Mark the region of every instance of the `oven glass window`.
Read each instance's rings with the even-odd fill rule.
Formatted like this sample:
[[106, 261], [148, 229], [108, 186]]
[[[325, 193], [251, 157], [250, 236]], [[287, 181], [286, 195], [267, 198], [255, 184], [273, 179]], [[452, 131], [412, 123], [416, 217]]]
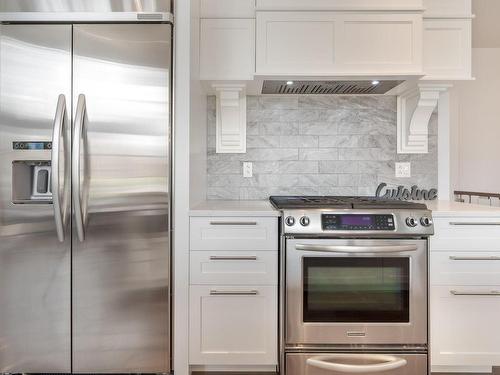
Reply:
[[344, 323], [355, 322], [359, 323], [380, 322], [409, 322], [409, 258], [403, 257], [384, 258], [344, 257], [304, 257], [303, 262], [303, 322], [335, 322]]

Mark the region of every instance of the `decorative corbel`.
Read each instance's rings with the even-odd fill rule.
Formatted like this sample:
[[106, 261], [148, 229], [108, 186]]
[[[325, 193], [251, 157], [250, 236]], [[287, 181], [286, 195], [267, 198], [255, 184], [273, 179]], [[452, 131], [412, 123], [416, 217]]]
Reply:
[[213, 87], [216, 93], [216, 153], [246, 153], [246, 96], [245, 85], [231, 84], [214, 84]]
[[398, 115], [397, 120], [397, 149], [398, 153], [428, 153], [428, 135], [429, 124], [431, 116], [438, 104], [441, 93], [447, 91], [453, 85], [441, 83], [423, 83], [398, 95], [397, 106]]

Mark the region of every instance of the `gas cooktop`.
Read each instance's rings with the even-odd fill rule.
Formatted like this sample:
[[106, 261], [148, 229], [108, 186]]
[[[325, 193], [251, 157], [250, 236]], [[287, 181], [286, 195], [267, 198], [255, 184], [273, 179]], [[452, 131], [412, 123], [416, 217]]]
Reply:
[[373, 238], [383, 237], [418, 236], [428, 236], [433, 234], [432, 212], [427, 209], [426, 204], [404, 201], [384, 199], [375, 197], [341, 196], [271, 196], [270, 201], [274, 207], [282, 211], [282, 232], [286, 235], [310, 235], [343, 237], [362, 236]]
[[412, 202], [386, 199], [374, 197], [362, 196], [270, 196], [270, 201], [275, 208], [283, 210], [294, 209], [423, 209], [427, 209], [426, 204]]

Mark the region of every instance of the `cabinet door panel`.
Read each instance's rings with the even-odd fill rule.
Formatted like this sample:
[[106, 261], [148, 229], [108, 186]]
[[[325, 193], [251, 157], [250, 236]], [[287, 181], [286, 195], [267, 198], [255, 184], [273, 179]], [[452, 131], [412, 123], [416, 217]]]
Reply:
[[277, 286], [228, 286], [190, 286], [190, 364], [195, 365], [277, 365]]
[[338, 39], [338, 61], [345, 71], [356, 71], [388, 73], [405, 72], [418, 72], [422, 71], [421, 62], [422, 50], [421, 29], [422, 21], [420, 15], [386, 14], [375, 15], [371, 14], [349, 14], [338, 17], [341, 21]]
[[331, 72], [335, 70], [335, 16], [330, 13], [282, 12], [257, 12], [257, 74], [315, 74]]
[[205, 80], [252, 80], [255, 69], [255, 19], [202, 19], [200, 29], [200, 79]]
[[477, 286], [473, 287], [455, 286], [446, 286], [432, 287], [430, 304], [431, 308], [431, 341], [430, 346], [432, 351], [431, 360], [433, 366], [493, 366], [500, 365], [500, 326], [498, 322], [498, 316], [500, 309], [500, 295], [455, 295], [451, 292], [469, 294], [489, 293], [500, 290], [500, 285], [496, 286]]
[[424, 70], [426, 74], [425, 79], [471, 79], [471, 20], [431, 20], [424, 20]]
[[286, 74], [299, 76], [346, 75], [417, 75], [422, 73], [422, 15], [418, 13], [385, 13], [381, 14], [337, 12], [273, 12], [257, 11], [256, 42], [257, 56], [256, 71], [257, 75], [282, 75]]

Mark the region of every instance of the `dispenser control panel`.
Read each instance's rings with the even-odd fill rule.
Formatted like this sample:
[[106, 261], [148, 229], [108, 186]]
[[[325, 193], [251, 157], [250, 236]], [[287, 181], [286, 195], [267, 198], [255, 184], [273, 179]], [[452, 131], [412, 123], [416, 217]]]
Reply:
[[51, 150], [52, 148], [52, 142], [40, 141], [14, 141], [12, 145], [13, 149], [16, 150]]

